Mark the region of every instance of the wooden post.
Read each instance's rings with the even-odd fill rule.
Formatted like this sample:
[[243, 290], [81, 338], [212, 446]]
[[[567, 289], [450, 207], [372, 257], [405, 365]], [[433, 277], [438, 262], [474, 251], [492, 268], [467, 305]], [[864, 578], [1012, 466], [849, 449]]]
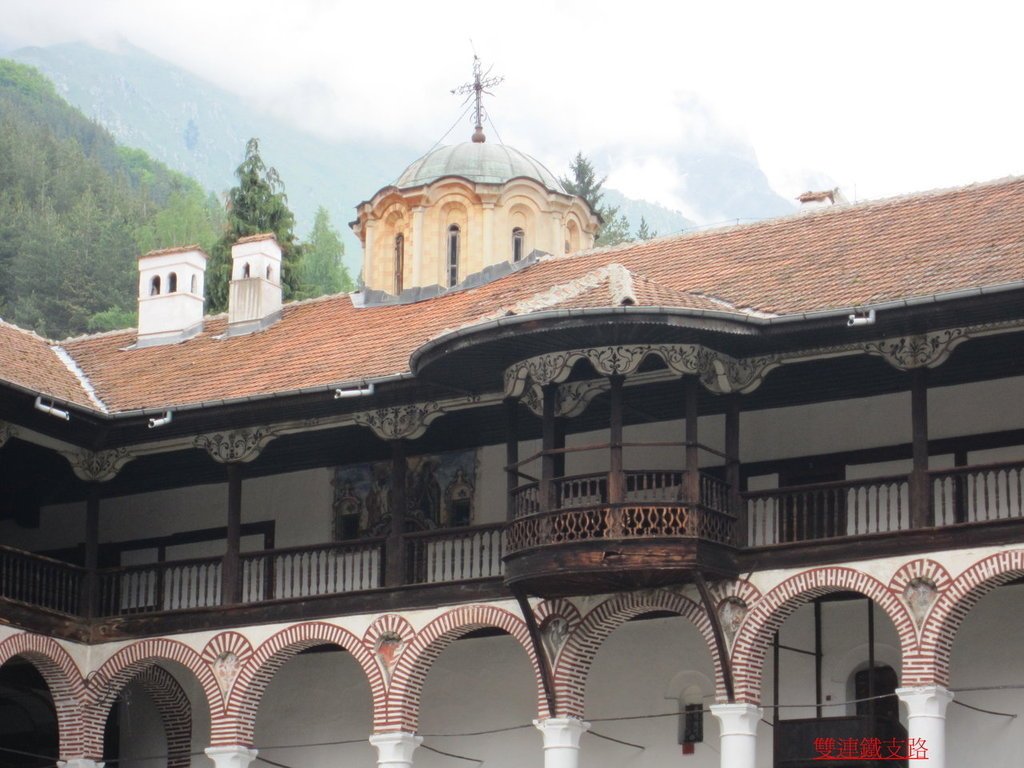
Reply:
[[406, 555], [404, 541], [405, 516], [408, 505], [406, 495], [407, 462], [404, 442], [399, 439], [391, 440], [392, 456], [390, 497], [391, 526], [386, 548], [387, 561], [385, 581], [387, 586], [398, 586], [406, 582]]
[[609, 442], [610, 448], [608, 482], [608, 502], [612, 504], [622, 503], [625, 499], [625, 481], [623, 469], [623, 376], [611, 376], [609, 380], [610, 384], [609, 396], [610, 412], [610, 425]]
[[726, 399], [725, 427], [726, 481], [729, 497], [729, 511], [736, 519], [735, 544], [740, 547], [746, 546], [748, 535], [747, 509], [741, 497], [740, 450], [740, 395], [731, 394]]
[[86, 570], [81, 599], [81, 612], [87, 618], [91, 618], [97, 615], [98, 601], [98, 570], [99, 558], [98, 549], [100, 496], [98, 483], [90, 483], [88, 490], [86, 506], [86, 514], [84, 560], [83, 564]]
[[507, 502], [506, 517], [508, 522], [512, 522], [516, 515], [516, 494], [519, 483], [518, 465], [519, 459], [518, 400], [509, 397], [505, 400], [506, 420], [506, 458]]
[[698, 444], [698, 392], [699, 382], [695, 376], [684, 376], [685, 442], [685, 464], [684, 501], [699, 504], [700, 499], [699, 453]]
[[547, 385], [543, 389], [541, 477], [539, 487], [539, 506], [542, 513], [550, 511], [558, 506], [554, 496], [555, 456], [550, 452], [555, 448], [556, 438], [555, 412], [557, 385]]
[[226, 549], [222, 565], [222, 586], [221, 603], [226, 605], [240, 603], [242, 594], [240, 559], [241, 520], [242, 508], [242, 465], [237, 462], [227, 463], [228, 485], [228, 502], [226, 536]]
[[911, 515], [911, 527], [917, 528], [933, 526], [931, 485], [928, 473], [928, 420], [927, 397], [927, 369], [918, 368], [911, 371], [911, 406], [913, 466], [910, 485]]

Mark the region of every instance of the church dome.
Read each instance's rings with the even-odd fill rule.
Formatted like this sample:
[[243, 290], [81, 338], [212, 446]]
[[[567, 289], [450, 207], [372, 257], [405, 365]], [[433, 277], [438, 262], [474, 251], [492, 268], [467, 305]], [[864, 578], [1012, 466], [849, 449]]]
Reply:
[[539, 161], [511, 147], [483, 142], [466, 142], [455, 145], [442, 146], [429, 152], [411, 164], [400, 176], [394, 185], [400, 188], [409, 188], [428, 184], [440, 178], [452, 176], [461, 177], [475, 183], [501, 184], [515, 178], [524, 177], [534, 180], [550, 191], [565, 194], [566, 190], [552, 173]]

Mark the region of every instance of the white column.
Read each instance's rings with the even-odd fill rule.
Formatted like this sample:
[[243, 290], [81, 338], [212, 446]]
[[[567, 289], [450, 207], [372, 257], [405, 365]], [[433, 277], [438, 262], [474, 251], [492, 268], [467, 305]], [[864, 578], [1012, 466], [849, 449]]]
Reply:
[[763, 713], [762, 709], [752, 704], [737, 703], [712, 705], [709, 710], [720, 722], [720, 765], [724, 768], [755, 768], [757, 747], [757, 728]]
[[[504, 261], [510, 261], [504, 254], [498, 259], [495, 258], [495, 247], [494, 224], [495, 208], [494, 203], [483, 203], [483, 246], [482, 250], [483, 254], [483, 263], [481, 269], [497, 262], [497, 260]], [[512, 238], [509, 235], [509, 244]]]
[[946, 764], [945, 755], [945, 718], [946, 708], [953, 698], [953, 693], [943, 686], [927, 686], [918, 688], [900, 688], [896, 690], [897, 697], [907, 705], [908, 746], [911, 757], [925, 757], [924, 763], [929, 768], [944, 768]]
[[579, 768], [579, 745], [581, 737], [590, 727], [590, 723], [571, 717], [560, 717], [533, 721], [535, 726], [543, 734], [544, 768]]
[[378, 755], [377, 765], [382, 768], [413, 768], [413, 751], [423, 742], [423, 737], [407, 732], [387, 732], [374, 734], [369, 737], [369, 742], [377, 749]]
[[557, 256], [564, 255], [565, 251], [565, 238], [563, 226], [563, 216], [559, 213], [551, 213], [552, 233], [552, 247], [551, 254]]
[[412, 208], [412, 286], [417, 287], [422, 286], [422, 275], [424, 246], [423, 239], [423, 223], [424, 209], [421, 205]]
[[86, 758], [76, 758], [66, 761], [58, 761], [57, 764], [58, 768], [104, 768], [105, 763]]
[[206, 748], [205, 753], [217, 768], [246, 768], [256, 758], [258, 751], [244, 746], [233, 745]]

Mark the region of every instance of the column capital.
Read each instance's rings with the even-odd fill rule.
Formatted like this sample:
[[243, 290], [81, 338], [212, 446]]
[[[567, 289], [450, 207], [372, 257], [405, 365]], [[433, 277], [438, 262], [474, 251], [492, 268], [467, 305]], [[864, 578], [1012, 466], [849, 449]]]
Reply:
[[216, 768], [246, 768], [257, 756], [258, 750], [239, 745], [208, 747], [204, 752], [213, 762]]
[[899, 688], [895, 691], [899, 699], [908, 705], [908, 717], [929, 717], [944, 718], [947, 706], [954, 699], [954, 693], [942, 686], [925, 686], [913, 688]]
[[57, 761], [58, 768], [104, 768], [105, 763], [86, 758], [77, 758], [64, 761]]
[[381, 767], [410, 768], [413, 764], [413, 752], [423, 742], [423, 737], [409, 732], [396, 731], [392, 732], [374, 733], [369, 738], [370, 744], [377, 749], [378, 755], [377, 765]]
[[763, 715], [763, 709], [754, 704], [744, 703], [711, 704], [710, 711], [720, 722], [722, 735], [752, 735], [756, 734], [759, 722]]
[[543, 735], [545, 749], [554, 748], [561, 748], [578, 749], [581, 736], [592, 727], [590, 723], [574, 717], [554, 717], [543, 719], [534, 719], [533, 724]]

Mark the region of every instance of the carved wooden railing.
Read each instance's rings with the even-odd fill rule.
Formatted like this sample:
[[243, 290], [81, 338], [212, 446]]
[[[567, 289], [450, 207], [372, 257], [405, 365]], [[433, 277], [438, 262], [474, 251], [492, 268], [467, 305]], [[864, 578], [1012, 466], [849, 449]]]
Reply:
[[[682, 501], [684, 472], [669, 470], [625, 470], [625, 502], [608, 503], [607, 472], [558, 478], [555, 482], [560, 494], [558, 508], [544, 513], [537, 511], [521, 514], [508, 526], [506, 546], [509, 552], [540, 546], [556, 545], [593, 539], [677, 537], [698, 538], [731, 545], [735, 542], [735, 518], [729, 511], [729, 490], [727, 485], [713, 476], [701, 473], [701, 502], [695, 503]], [[513, 501], [517, 512], [536, 509], [536, 484], [530, 483], [516, 489]], [[529, 500], [519, 504], [521, 495]]]
[[892, 476], [867, 479], [822, 483], [743, 493], [742, 497], [746, 505], [749, 546], [760, 546], [808, 540], [897, 531], [909, 528], [909, 480], [907, 476]]
[[172, 611], [216, 606], [221, 603], [221, 557], [208, 557], [105, 569], [98, 571], [98, 615], [105, 616], [145, 612]]
[[940, 526], [962, 523], [986, 522], [1003, 519], [1024, 517], [1024, 462], [1007, 462], [931, 471], [935, 525]]
[[312, 546], [295, 547], [244, 553], [241, 557], [242, 573], [242, 601], [248, 603], [279, 599], [284, 599], [343, 593], [377, 588], [383, 586], [384, 550], [384, 538], [374, 538]]
[[406, 547], [407, 583], [418, 584], [468, 580], [501, 576], [504, 572], [502, 558], [505, 553], [504, 543], [505, 527], [502, 523], [461, 528], [426, 531], [405, 535]]
[[0, 597], [71, 615], [78, 615], [86, 571], [82, 568], [47, 557], [0, 545]]

